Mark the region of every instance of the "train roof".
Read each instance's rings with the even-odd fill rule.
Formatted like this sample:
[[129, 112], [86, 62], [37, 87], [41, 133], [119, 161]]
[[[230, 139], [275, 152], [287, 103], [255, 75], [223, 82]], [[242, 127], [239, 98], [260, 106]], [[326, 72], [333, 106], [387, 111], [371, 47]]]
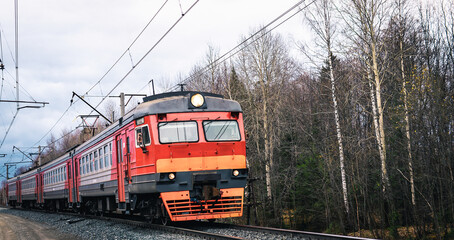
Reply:
[[[236, 101], [228, 99], [224, 99], [222, 95], [204, 92], [184, 91], [176, 92], [164, 93], [151, 96], [145, 97], [143, 103], [138, 105], [133, 114], [135, 119], [148, 115], [167, 113], [199, 112], [242, 112], [241, 106]], [[191, 103], [191, 98], [198, 94], [202, 95], [204, 99], [204, 104], [200, 107], [194, 107]]]

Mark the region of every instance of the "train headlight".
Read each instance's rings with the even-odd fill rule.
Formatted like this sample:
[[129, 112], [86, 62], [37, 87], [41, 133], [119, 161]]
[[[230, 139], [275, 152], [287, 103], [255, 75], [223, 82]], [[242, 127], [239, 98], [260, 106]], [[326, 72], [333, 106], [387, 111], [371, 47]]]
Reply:
[[204, 103], [204, 98], [201, 94], [197, 93], [198, 94], [194, 94], [191, 98], [191, 104], [195, 107], [201, 107]]
[[237, 176], [239, 175], [239, 171], [238, 170], [234, 170], [232, 173], [232, 175], [236, 177]]
[[175, 174], [173, 173], [169, 173], [168, 178], [171, 180], [175, 179]]

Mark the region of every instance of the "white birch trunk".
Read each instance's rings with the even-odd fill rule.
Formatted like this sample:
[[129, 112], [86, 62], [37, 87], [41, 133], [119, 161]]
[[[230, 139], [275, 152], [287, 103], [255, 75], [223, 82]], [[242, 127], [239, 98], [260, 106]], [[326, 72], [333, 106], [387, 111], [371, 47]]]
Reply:
[[[381, 144], [382, 146], [379, 128], [378, 117], [376, 101], [375, 92], [372, 76], [373, 73], [371, 71], [369, 67], [368, 76], [368, 81], [370, 89], [370, 94], [372, 109], [373, 120], [375, 133], [377, 144], [379, 148], [379, 153], [382, 163], [384, 158], [383, 153], [381, 150]], [[382, 173], [382, 191], [385, 192], [386, 188], [384, 182], [383, 171]], [[383, 165], [382, 168], [383, 170]]]
[[[332, 61], [331, 57], [330, 50], [328, 50], [329, 52], [328, 60], [330, 73], [331, 91], [334, 110], [335, 116], [335, 121], [336, 127], [337, 137], [339, 148], [339, 156], [341, 176], [342, 186], [343, 198], [346, 212], [349, 213], [348, 196], [346, 178], [344, 163], [344, 156], [342, 136], [340, 122], [339, 118], [339, 114], [336, 96], [335, 91], [335, 83], [334, 78]], [[330, 44], [328, 44], [328, 49], [330, 49]]]
[[[386, 147], [384, 127], [383, 109], [382, 105], [381, 94], [381, 85], [378, 68], [376, 50], [375, 44], [372, 40], [371, 47], [372, 66], [373, 76], [374, 74], [376, 105], [376, 114], [378, 114], [378, 132], [377, 138], [379, 138], [378, 144], [381, 163], [382, 177], [383, 186], [382, 189], [385, 194], [390, 187], [386, 163]], [[373, 40], [373, 34], [371, 34], [372, 38]]]
[[[411, 197], [412, 205], [414, 206], [416, 205], [415, 194], [414, 178], [412, 162], [411, 140], [410, 129], [409, 116], [407, 100], [407, 96], [406, 83], [403, 64], [403, 57], [401, 53], [401, 69], [402, 73], [403, 89], [404, 101], [405, 123], [405, 129], [407, 141], [408, 159], [408, 164], [410, 179]], [[400, 43], [401, 47], [401, 51], [402, 49], [402, 43]]]
[[[402, 26], [400, 26], [400, 37], [399, 41], [400, 51], [400, 59], [401, 71], [403, 94], [405, 121], [405, 131], [407, 140], [408, 162], [408, 166], [410, 178], [411, 202], [413, 206], [416, 206], [414, 181], [412, 161], [411, 139], [410, 130], [409, 113], [408, 108], [407, 97], [408, 95], [406, 87], [406, 81], [404, 69], [403, 50], [403, 39]], [[399, 2], [399, 19], [401, 25], [402, 23], [402, 9], [401, 2]]]

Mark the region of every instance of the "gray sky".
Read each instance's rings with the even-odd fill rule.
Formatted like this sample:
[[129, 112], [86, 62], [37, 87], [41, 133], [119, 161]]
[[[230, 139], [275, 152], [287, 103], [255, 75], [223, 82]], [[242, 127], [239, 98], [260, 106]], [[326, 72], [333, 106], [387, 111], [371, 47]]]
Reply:
[[[24, 157], [16, 151], [12, 153], [13, 145], [26, 151], [30, 146], [45, 145], [49, 136], [38, 142], [50, 129], [68, 107], [73, 91], [82, 95], [94, 85], [107, 71], [132, 42], [164, 2], [164, 0], [156, 1], [135, 0], [131, 1], [107, 0], [92, 1], [82, 0], [75, 1], [47, 0], [19, 0], [19, 48], [20, 100], [50, 102], [44, 109], [21, 109], [0, 151], [8, 156], [0, 159], [0, 174], [5, 175], [4, 162], [19, 161]], [[265, 25], [297, 3], [297, 0], [201, 0], [195, 6], [167, 36], [123, 82], [111, 95], [117, 95], [121, 92], [150, 94], [147, 84], [150, 79], [154, 79], [157, 93], [176, 83], [179, 75], [186, 76], [194, 65], [203, 61], [209, 45], [216, 47], [223, 54], [238, 44], [242, 36], [248, 36], [254, 28]], [[195, 0], [169, 0], [167, 4], [128, 53], [106, 77], [88, 95], [105, 95], [155, 43]], [[14, 41], [14, 0], [0, 0], [0, 18], [3, 52], [3, 60], [5, 64], [4, 78], [1, 99], [15, 100]], [[302, 23], [302, 12], [275, 30], [289, 42], [290, 47], [296, 48], [294, 42], [307, 40], [308, 36]], [[77, 102], [64, 116], [52, 132], [58, 138], [63, 129], [72, 129], [82, 122], [77, 116], [83, 114], [91, 112], [83, 103]], [[16, 104], [0, 103], [0, 143], [16, 111]], [[101, 98], [86, 98], [91, 104], [97, 105]], [[118, 105], [118, 99], [110, 99]]]

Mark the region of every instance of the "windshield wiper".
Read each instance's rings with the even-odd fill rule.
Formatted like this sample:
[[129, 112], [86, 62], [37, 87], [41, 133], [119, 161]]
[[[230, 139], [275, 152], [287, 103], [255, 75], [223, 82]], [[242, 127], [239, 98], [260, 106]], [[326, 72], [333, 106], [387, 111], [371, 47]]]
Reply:
[[175, 121], [179, 118], [176, 118], [170, 121], [164, 122], [159, 123], [158, 126], [158, 127], [165, 126], [170, 123]]

